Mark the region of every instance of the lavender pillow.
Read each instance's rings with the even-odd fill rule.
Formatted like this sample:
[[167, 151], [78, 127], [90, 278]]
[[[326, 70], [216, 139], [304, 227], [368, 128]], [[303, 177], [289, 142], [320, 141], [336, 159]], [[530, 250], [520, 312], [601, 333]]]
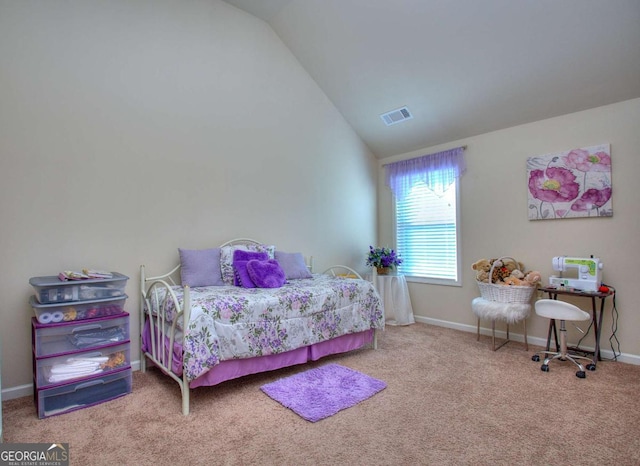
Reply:
[[269, 255], [265, 252], [260, 252], [241, 250], [235, 250], [233, 256], [234, 281], [234, 285], [249, 288], [254, 288], [255, 286], [247, 274], [246, 270], [247, 268], [247, 262], [251, 260], [267, 260]]
[[180, 260], [181, 266], [181, 280], [183, 286], [188, 285], [192, 287], [207, 286], [220, 286], [224, 285], [221, 274], [220, 265], [220, 248], [197, 250], [179, 249]]
[[312, 275], [307, 266], [301, 253], [289, 253], [276, 250], [275, 253], [275, 258], [278, 262], [285, 273], [286, 279], [290, 280], [295, 279], [312, 278]]
[[284, 272], [277, 261], [273, 259], [267, 260], [252, 260], [248, 261], [246, 266], [248, 274], [256, 287], [263, 288], [277, 288], [282, 286], [286, 282], [286, 277]]

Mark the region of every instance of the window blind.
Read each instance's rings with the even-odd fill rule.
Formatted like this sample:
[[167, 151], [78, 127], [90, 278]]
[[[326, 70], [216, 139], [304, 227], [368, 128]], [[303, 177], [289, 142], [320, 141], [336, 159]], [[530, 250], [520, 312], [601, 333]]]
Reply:
[[396, 237], [397, 249], [403, 259], [403, 263], [399, 267], [399, 271], [408, 276], [445, 280], [458, 281], [457, 232], [457, 187], [455, 182], [451, 184], [442, 196], [437, 196], [423, 182], [416, 182], [404, 199], [396, 200]]

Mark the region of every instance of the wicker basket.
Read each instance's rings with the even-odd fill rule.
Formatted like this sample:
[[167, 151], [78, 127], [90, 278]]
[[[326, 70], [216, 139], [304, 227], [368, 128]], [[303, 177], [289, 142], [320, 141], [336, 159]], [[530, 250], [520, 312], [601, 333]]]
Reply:
[[489, 283], [477, 281], [482, 298], [491, 301], [506, 303], [520, 303], [529, 304], [536, 290], [536, 286], [524, 286], [500, 285], [491, 283], [495, 266], [498, 261], [510, 260], [516, 263], [516, 268], [518, 263], [515, 259], [507, 256], [503, 256], [494, 262], [489, 273]]

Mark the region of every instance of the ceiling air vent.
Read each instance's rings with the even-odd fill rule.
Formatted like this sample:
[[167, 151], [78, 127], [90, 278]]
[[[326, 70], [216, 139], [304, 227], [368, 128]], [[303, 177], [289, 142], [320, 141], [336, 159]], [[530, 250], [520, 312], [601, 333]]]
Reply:
[[393, 125], [409, 119], [413, 118], [407, 107], [401, 107], [403, 108], [396, 109], [381, 115], [380, 116], [381, 118], [387, 126]]

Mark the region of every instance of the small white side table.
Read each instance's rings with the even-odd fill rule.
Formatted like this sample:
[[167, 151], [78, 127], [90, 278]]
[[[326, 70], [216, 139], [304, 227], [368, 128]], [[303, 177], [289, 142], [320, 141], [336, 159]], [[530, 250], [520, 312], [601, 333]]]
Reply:
[[384, 304], [386, 325], [407, 325], [415, 323], [412, 306], [406, 279], [404, 275], [395, 273], [386, 275], [377, 275], [377, 280], [376, 287]]

